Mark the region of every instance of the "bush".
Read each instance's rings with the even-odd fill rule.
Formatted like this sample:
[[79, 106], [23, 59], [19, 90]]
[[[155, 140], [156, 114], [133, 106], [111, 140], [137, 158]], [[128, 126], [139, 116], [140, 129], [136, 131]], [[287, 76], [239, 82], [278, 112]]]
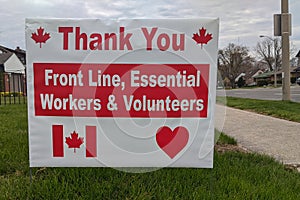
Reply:
[[[277, 84], [282, 84], [282, 80], [277, 80]], [[272, 81], [268, 82], [272, 85], [274, 85], [274, 81]]]
[[23, 96], [23, 93], [21, 92], [0, 92], [0, 96], [5, 97], [19, 97]]
[[241, 87], [245, 86], [245, 81], [243, 77], [240, 77], [238, 80], [237, 84], [240, 89]]
[[257, 82], [257, 86], [264, 86], [269, 84], [270, 83], [266, 80], [258, 80]]

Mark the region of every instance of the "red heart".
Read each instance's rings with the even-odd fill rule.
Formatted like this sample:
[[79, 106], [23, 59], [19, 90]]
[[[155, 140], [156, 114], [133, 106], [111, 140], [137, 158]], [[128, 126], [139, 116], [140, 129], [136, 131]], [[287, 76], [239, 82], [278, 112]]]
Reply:
[[156, 134], [156, 141], [158, 145], [170, 158], [174, 158], [186, 145], [188, 141], [189, 135], [189, 134], [188, 130], [184, 127], [180, 126], [175, 128], [173, 132], [169, 127], [165, 126], [164, 126], [160, 128], [159, 128]]

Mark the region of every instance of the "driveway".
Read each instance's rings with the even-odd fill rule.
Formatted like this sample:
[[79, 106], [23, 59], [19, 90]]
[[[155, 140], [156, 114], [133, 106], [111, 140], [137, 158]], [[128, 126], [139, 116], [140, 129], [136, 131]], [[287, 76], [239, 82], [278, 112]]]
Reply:
[[[224, 90], [217, 90], [217, 96], [227, 96], [245, 98], [257, 99], [268, 100], [282, 100], [282, 89], [281, 87], [279, 88], [262, 88], [246, 89], [242, 89]], [[300, 102], [300, 86], [296, 85], [297, 86], [291, 86], [291, 100], [295, 102]]]

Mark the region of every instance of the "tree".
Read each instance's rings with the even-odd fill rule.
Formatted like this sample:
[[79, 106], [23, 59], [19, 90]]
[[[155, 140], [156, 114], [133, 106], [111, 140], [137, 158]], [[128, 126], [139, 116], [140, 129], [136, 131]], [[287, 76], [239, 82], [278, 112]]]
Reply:
[[218, 52], [218, 67], [220, 71], [223, 78], [228, 78], [230, 81], [232, 89], [233, 88], [235, 88], [235, 79], [247, 68], [252, 67], [253, 62], [253, 58], [249, 55], [249, 48], [231, 43], [228, 46]]
[[268, 66], [270, 71], [273, 71], [275, 68], [276, 66], [277, 71], [281, 68], [282, 58], [281, 44], [281, 40], [277, 38], [275, 38], [273, 39], [265, 36], [265, 38], [262, 42], [258, 42], [256, 46], [255, 50], [260, 58], [267, 63]]
[[[267, 36], [260, 36], [265, 38], [262, 42], [258, 42], [255, 48], [255, 50], [259, 58], [266, 62], [269, 68], [269, 71], [273, 71], [275, 68], [276, 66], [277, 71], [281, 69], [282, 61], [282, 54], [281, 39], [279, 38], [274, 38], [274, 39]], [[296, 51], [296, 46], [292, 43], [291, 42], [290, 49], [290, 55], [293, 55]], [[275, 62], [276, 60], [276, 64], [275, 66]], [[275, 46], [275, 51], [274, 49]]]

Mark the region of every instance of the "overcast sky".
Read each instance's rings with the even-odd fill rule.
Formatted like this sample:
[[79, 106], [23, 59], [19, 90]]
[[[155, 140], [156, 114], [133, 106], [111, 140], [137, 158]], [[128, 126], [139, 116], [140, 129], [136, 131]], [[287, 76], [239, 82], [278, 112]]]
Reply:
[[[39, 17], [48, 18], [100, 18], [102, 19], [113, 18], [192, 18], [207, 17], [220, 18], [220, 37], [219, 48], [223, 48], [230, 42], [250, 47], [252, 49], [260, 39], [258, 35], [264, 35], [273, 36], [273, 14], [280, 13], [280, 6], [281, 0], [259, 0], [255, 1], [251, 0], [49, 0], [0, 0], [0, 44], [12, 48], [19, 46], [25, 50], [24, 28], [25, 18]], [[290, 41], [296, 46], [297, 52], [300, 47], [300, 0], [289, 0], [290, 6], [290, 13], [292, 13], [293, 35]]]

